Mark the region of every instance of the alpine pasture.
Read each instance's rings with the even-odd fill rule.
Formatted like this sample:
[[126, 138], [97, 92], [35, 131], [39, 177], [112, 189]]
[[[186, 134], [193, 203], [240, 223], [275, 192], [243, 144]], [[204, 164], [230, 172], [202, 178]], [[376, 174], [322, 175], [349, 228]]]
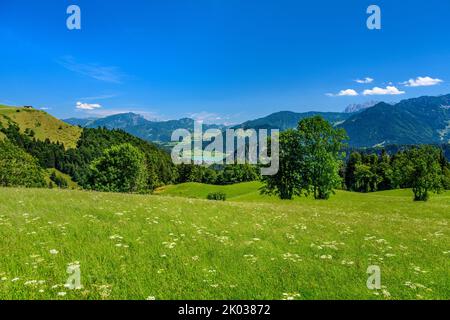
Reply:
[[[425, 203], [413, 202], [411, 190], [397, 190], [367, 194], [339, 192], [328, 201], [316, 201], [307, 197], [284, 202], [273, 197], [259, 195], [260, 184], [255, 182], [228, 186], [189, 184], [165, 187], [151, 196], [64, 190], [0, 188], [0, 299], [302, 299], [450, 299], [450, 250], [449, 246], [450, 192], [434, 195]], [[66, 288], [68, 266], [79, 265], [82, 288], [77, 290]], [[382, 287], [378, 290], [367, 289], [368, 266], [380, 266]], [[205, 200], [208, 193], [218, 191], [227, 193], [227, 202]]]

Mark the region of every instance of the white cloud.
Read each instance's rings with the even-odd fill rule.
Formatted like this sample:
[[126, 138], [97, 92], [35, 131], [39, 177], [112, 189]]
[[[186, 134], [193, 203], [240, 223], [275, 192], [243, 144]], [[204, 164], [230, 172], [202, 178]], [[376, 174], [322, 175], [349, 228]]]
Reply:
[[193, 119], [199, 122], [210, 123], [217, 123], [215, 122], [224, 120], [221, 116], [215, 113], [208, 112], [204, 111], [195, 113], [190, 113], [189, 112], [188, 117]]
[[83, 110], [93, 110], [101, 108], [101, 105], [99, 104], [91, 104], [87, 103], [77, 102], [76, 105], [76, 109]]
[[327, 93], [326, 95], [331, 97], [336, 96], [358, 96], [358, 94], [355, 90], [351, 89], [345, 89], [347, 90], [342, 90], [338, 93], [337, 94]]
[[363, 79], [358, 79], [354, 81], [361, 84], [369, 84], [373, 82], [374, 80], [373, 78], [367, 77]]
[[414, 87], [429, 86], [433, 86], [443, 82], [443, 80], [435, 78], [435, 79], [432, 78], [428, 76], [424, 77], [418, 77], [415, 79], [411, 79], [405, 82], [401, 83], [402, 84], [409, 87]]
[[403, 91], [401, 91], [394, 86], [388, 86], [385, 88], [375, 87], [372, 89], [364, 90], [363, 95], [400, 95], [406, 93]]

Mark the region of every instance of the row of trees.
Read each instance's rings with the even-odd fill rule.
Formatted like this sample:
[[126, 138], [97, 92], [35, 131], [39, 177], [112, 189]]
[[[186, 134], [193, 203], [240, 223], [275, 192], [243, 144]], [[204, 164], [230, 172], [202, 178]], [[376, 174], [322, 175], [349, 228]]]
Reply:
[[343, 161], [344, 155], [341, 151], [345, 145], [346, 133], [341, 129], [337, 129], [320, 117], [314, 117], [300, 121], [297, 129], [286, 131], [280, 134], [280, 170], [275, 176], [265, 177], [264, 182], [263, 193], [278, 195], [282, 199], [291, 199], [295, 196], [314, 194], [315, 199], [328, 199], [335, 189], [340, 188], [358, 192], [369, 192], [401, 188], [412, 188], [415, 201], [428, 201], [430, 191], [439, 192], [443, 189], [450, 189], [450, 166], [441, 149], [431, 146], [412, 147], [399, 152], [391, 157], [384, 151], [379, 155], [374, 153], [370, 154], [352, 153], [344, 166]]
[[258, 167], [253, 165], [242, 164], [219, 166], [201, 166], [189, 164], [182, 164], [177, 166], [178, 174], [177, 183], [194, 182], [218, 185], [225, 185], [258, 180], [260, 179], [260, 172]]
[[450, 166], [441, 149], [431, 146], [419, 146], [400, 151], [391, 157], [383, 150], [381, 154], [362, 154], [358, 152], [353, 152], [350, 156], [344, 171], [345, 181], [345, 189], [360, 192], [372, 192], [380, 190], [385, 190], [403, 188], [412, 188], [415, 195], [415, 200], [427, 200], [429, 195], [429, 191], [434, 191], [438, 192], [442, 189], [450, 189]]

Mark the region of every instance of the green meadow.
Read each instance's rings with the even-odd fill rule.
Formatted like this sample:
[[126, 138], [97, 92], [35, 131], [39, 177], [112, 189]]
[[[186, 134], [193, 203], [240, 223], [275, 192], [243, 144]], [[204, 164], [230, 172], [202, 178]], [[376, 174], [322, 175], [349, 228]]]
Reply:
[[[450, 192], [434, 195], [425, 203], [414, 203], [410, 189], [366, 194], [339, 192], [328, 201], [299, 198], [289, 202], [258, 194], [259, 183], [245, 183], [231, 186], [209, 186], [198, 184], [185, 184], [159, 189], [155, 195], [131, 195], [52, 189], [0, 189], [0, 299], [282, 299], [450, 299]], [[66, 268], [72, 264], [80, 267], [82, 289], [72, 290], [64, 287], [69, 276]], [[373, 265], [381, 268], [381, 290], [367, 289], [368, 267]], [[218, 191], [227, 193], [227, 202], [205, 201], [208, 193]]]

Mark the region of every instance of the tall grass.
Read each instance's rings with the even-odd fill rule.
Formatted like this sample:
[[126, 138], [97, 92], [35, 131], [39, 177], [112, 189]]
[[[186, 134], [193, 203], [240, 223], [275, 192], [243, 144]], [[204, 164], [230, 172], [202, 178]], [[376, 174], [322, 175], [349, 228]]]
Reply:
[[[427, 203], [413, 203], [409, 190], [372, 194], [339, 193], [329, 201], [314, 201], [310, 199], [299, 199], [289, 202], [258, 196], [256, 183], [219, 188], [202, 186], [206, 193], [226, 189], [228, 201], [222, 202], [176, 197], [112, 194], [65, 190], [0, 189], [0, 299], [297, 299], [450, 299], [450, 250], [449, 245], [450, 193], [435, 196]], [[80, 265], [82, 290], [71, 290], [64, 287], [68, 277], [67, 268], [69, 264]], [[383, 288], [374, 291], [367, 288], [367, 268], [372, 265], [380, 266]], [[159, 192], [167, 194], [168, 189]]]

